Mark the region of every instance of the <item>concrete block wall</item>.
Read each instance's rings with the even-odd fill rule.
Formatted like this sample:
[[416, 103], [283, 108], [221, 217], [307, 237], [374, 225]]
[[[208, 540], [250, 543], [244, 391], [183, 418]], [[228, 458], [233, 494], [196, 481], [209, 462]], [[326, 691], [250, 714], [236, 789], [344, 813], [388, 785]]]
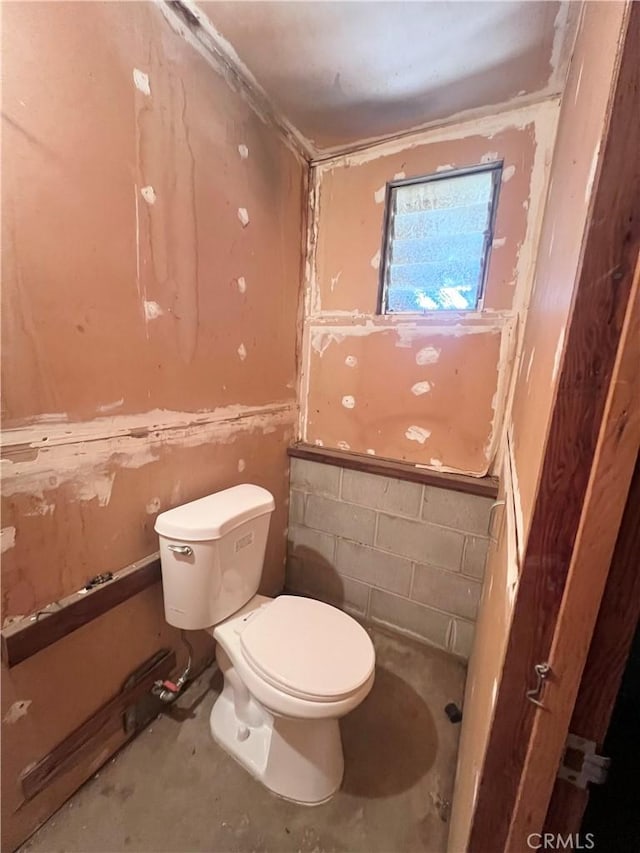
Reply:
[[291, 483], [286, 588], [338, 605], [354, 615], [413, 636], [467, 659], [470, 654], [488, 544], [487, 532], [491, 499], [295, 458], [291, 460]]

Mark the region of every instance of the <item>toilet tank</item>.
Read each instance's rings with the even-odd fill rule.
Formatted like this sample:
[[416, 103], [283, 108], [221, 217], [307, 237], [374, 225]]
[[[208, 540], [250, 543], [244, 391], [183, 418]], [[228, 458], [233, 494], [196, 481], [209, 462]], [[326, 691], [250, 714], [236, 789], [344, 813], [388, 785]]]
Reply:
[[243, 484], [210, 495], [159, 514], [154, 529], [159, 535], [165, 614], [167, 622], [177, 627], [192, 630], [208, 628], [220, 622], [244, 606], [257, 592], [262, 572], [271, 513], [275, 506], [273, 496], [265, 489], [255, 485]]

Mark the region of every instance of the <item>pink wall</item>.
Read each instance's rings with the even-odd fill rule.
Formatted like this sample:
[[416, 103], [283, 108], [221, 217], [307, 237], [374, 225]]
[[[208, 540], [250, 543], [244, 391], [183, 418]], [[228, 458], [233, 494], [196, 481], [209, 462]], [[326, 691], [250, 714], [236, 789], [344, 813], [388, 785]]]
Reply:
[[[2, 288], [3, 365], [2, 619], [16, 619], [77, 590], [99, 572], [120, 569], [158, 549], [153, 523], [158, 511], [245, 480], [265, 485], [276, 497], [262, 590], [275, 593], [283, 581], [288, 492], [287, 447], [294, 435], [297, 320], [306, 167], [215, 67], [172, 29], [156, 3], [5, 3], [3, 7]], [[175, 646], [184, 658], [177, 632], [165, 625], [160, 586], [142, 593], [11, 670], [3, 669], [3, 849], [12, 849], [123, 742], [120, 731], [20, 810], [19, 774], [30, 763], [38, 760], [119, 690], [127, 675], [161, 647]], [[202, 634], [200, 656], [211, 650], [211, 641]]]
[[[523, 308], [531, 282], [531, 266], [558, 106], [552, 101], [522, 110], [417, 135], [322, 163], [314, 167], [315, 189], [309, 237], [301, 399], [301, 436], [310, 443], [418, 463], [432, 468], [484, 476], [492, 467], [499, 441], [514, 348], [518, 312]], [[427, 175], [439, 170], [476, 165], [504, 159], [504, 170], [482, 312], [378, 316], [376, 312], [386, 183], [394, 178]]]

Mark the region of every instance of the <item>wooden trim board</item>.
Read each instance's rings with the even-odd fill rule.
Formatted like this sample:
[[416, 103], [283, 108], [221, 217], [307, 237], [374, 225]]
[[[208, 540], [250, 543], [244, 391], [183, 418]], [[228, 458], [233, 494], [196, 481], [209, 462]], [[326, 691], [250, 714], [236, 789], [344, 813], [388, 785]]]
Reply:
[[289, 456], [315, 462], [359, 471], [433, 486], [496, 499], [498, 492], [498, 478], [490, 476], [479, 478], [458, 474], [437, 471], [430, 469], [419, 467], [414, 464], [362, 454], [318, 447], [311, 445], [300, 443], [289, 447], [287, 451]]
[[630, 294], [640, 241], [640, 222], [636, 213], [640, 188], [638, 165], [638, 93], [640, 88], [637, 46], [640, 35], [640, 3], [630, 5], [627, 30], [610, 111], [610, 116], [587, 229], [559, 381], [517, 594], [502, 675], [497, 694], [492, 725], [478, 790], [469, 843], [471, 853], [505, 851], [512, 817], [526, 761], [536, 709], [526, 698], [526, 691], [535, 684], [534, 665], [548, 661], [587, 490]]
[[[561, 760], [586, 658], [606, 584], [640, 443], [640, 372], [640, 302], [638, 298], [640, 279], [640, 263], [638, 263], [628, 319], [624, 331], [592, 472], [549, 658], [553, 675], [544, 694], [544, 710], [536, 710], [531, 738], [516, 801], [506, 849], [517, 849], [531, 833], [536, 832], [544, 822], [557, 772]], [[638, 609], [630, 603], [627, 607], [637, 618]], [[624, 610], [617, 615], [622, 622]]]
[[[605, 740], [624, 673], [635, 632], [640, 616], [640, 573], [638, 569], [638, 556], [640, 552], [640, 456], [636, 466], [597, 621], [569, 728], [571, 733], [594, 742], [601, 748]], [[543, 831], [566, 835], [579, 832], [590, 791], [576, 787], [564, 779], [556, 779]]]
[[59, 776], [82, 759], [85, 753], [93, 750], [122, 726], [122, 716], [126, 709], [150, 692], [155, 681], [168, 677], [176, 666], [176, 651], [165, 649], [157, 653], [137, 675], [136, 680], [106, 703], [95, 713], [71, 733], [44, 757], [24, 770], [21, 776], [21, 783], [25, 801], [32, 799]]
[[77, 592], [58, 601], [56, 609], [43, 608], [38, 613], [6, 626], [0, 633], [2, 662], [10, 668], [30, 657], [152, 585], [161, 580], [160, 558], [157, 552], [115, 573], [112, 579], [86, 592]]
[[640, 88], [637, 46], [640, 36], [640, 4], [630, 4], [629, 19], [594, 196], [583, 252], [565, 350], [527, 545], [523, 556], [520, 581], [486, 755], [480, 781], [468, 848], [471, 853], [506, 851], [512, 818], [526, 762], [537, 707], [526, 699], [526, 691], [535, 684], [534, 665], [548, 661], [585, 501], [630, 295], [640, 240], [640, 222], [636, 213], [640, 187], [638, 164], [638, 95]]

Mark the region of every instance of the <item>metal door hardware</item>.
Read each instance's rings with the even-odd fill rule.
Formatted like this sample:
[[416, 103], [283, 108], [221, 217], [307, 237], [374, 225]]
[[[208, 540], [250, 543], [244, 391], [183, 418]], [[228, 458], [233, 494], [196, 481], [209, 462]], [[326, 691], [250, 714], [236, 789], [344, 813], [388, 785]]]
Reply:
[[558, 777], [567, 781], [576, 787], [586, 789], [589, 783], [594, 784], [603, 784], [606, 780], [611, 762], [610, 758], [598, 754], [596, 742], [569, 733], [565, 746], [565, 750], [561, 766], [558, 772]]
[[545, 662], [534, 665], [534, 670], [536, 677], [536, 683], [534, 687], [526, 692], [526, 696], [531, 702], [541, 708], [545, 708], [540, 699], [545, 682], [551, 673], [551, 668], [549, 664]]
[[182, 545], [168, 544], [168, 550], [184, 556], [190, 556], [194, 553], [191, 547], [186, 545]]

